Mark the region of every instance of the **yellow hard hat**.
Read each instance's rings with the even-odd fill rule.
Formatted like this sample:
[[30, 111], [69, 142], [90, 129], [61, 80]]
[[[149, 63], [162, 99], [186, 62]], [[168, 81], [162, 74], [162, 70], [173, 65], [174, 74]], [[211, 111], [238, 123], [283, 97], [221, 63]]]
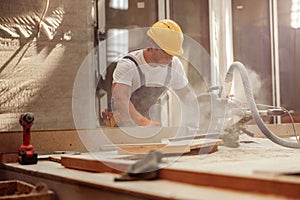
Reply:
[[183, 53], [182, 45], [183, 41], [183, 34], [181, 29], [179, 25], [173, 21], [169, 19], [162, 19], [164, 20], [160, 20], [152, 25], [152, 27], [147, 31], [147, 35], [162, 49], [167, 53], [173, 56], [181, 56]]

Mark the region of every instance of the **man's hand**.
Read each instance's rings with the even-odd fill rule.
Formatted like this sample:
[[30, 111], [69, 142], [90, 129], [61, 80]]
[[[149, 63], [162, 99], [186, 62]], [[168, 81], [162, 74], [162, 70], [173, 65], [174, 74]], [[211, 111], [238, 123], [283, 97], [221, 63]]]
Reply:
[[139, 119], [137, 123], [138, 123], [139, 126], [161, 126], [161, 123], [159, 122], [152, 121], [146, 118], [147, 117], [143, 117]]
[[112, 112], [111, 112], [106, 109], [102, 112], [103, 120], [104, 122], [107, 127], [115, 127], [116, 125], [116, 123]]
[[161, 126], [161, 122], [155, 122], [148, 119], [138, 112], [130, 100], [131, 91], [131, 87], [127, 85], [115, 83], [114, 85], [113, 83], [113, 93], [112, 93], [114, 100], [114, 106], [115, 110], [113, 111], [114, 113], [115, 120], [118, 124], [122, 124], [130, 121], [135, 123], [140, 126]]

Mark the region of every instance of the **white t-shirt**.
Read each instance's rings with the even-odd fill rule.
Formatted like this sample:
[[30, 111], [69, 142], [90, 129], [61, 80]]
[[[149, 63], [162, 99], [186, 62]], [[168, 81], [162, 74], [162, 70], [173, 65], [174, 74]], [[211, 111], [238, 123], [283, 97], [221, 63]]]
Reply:
[[[189, 83], [187, 78], [181, 62], [178, 58], [174, 56], [172, 60], [171, 77], [170, 81], [168, 85], [164, 85], [168, 72], [168, 68], [165, 66], [160, 67], [160, 66], [153, 67], [146, 63], [143, 54], [143, 50], [139, 50], [129, 53], [129, 56], [133, 57], [136, 61], [145, 77], [145, 85], [148, 87], [160, 87], [164, 86], [173, 89], [180, 89], [184, 87]], [[137, 68], [134, 62], [128, 59], [123, 59], [119, 61], [113, 74], [113, 83], [121, 83], [132, 87], [132, 92], [141, 87], [140, 76]]]

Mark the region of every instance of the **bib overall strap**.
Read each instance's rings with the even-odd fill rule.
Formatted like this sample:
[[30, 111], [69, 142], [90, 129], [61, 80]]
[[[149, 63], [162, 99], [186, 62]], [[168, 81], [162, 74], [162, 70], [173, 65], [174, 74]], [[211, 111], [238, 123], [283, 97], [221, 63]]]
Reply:
[[139, 66], [137, 62], [133, 57], [129, 56], [126, 56], [122, 58], [127, 59], [128, 59], [132, 61], [136, 66], [140, 77], [140, 80], [141, 86], [145, 85], [145, 77]]

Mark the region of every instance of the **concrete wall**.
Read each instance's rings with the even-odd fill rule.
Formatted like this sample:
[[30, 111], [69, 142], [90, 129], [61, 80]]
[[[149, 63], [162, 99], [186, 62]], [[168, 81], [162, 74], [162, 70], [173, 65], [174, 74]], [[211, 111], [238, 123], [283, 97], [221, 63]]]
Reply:
[[8, 29], [0, 29], [0, 127], [0, 131], [10, 131], [21, 130], [18, 120], [20, 113], [27, 112], [32, 112], [36, 118], [32, 128], [36, 130], [52, 130], [73, 129], [74, 125], [72, 113], [72, 95], [73, 85], [77, 71], [85, 58], [93, 47], [94, 39], [94, 32], [93, 28], [94, 22], [92, 16], [92, 1], [72, 0], [53, 0], [49, 1], [43, 0], [36, 1], [28, 0], [23, 1], [11, 0], [9, 1], [5, 0], [0, 2], [0, 24]]

